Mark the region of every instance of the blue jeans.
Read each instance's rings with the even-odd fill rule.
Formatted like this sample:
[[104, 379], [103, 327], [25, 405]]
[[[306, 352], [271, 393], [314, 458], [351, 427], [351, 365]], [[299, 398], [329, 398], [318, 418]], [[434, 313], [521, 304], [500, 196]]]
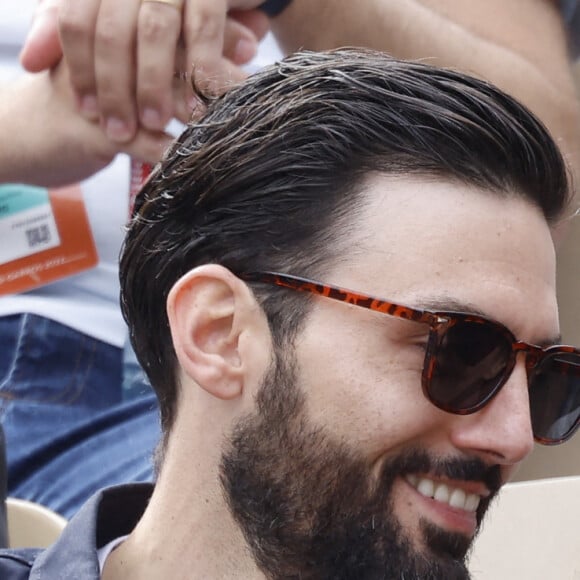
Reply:
[[132, 392], [139, 391], [139, 397], [124, 401], [123, 378], [123, 350], [89, 337], [56, 322], [34, 315], [22, 314], [0, 318], [0, 416], [6, 435], [9, 495], [38, 502], [68, 517], [75, 513], [88, 497], [102, 487], [124, 482], [153, 481], [152, 455], [160, 436], [157, 402], [151, 387], [144, 382], [138, 390], [133, 377]]

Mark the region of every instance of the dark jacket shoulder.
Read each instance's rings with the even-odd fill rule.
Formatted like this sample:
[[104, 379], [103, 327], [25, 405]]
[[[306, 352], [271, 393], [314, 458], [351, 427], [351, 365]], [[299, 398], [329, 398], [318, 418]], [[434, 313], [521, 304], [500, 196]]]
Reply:
[[54, 544], [45, 550], [34, 549], [0, 550], [0, 580], [24, 580], [29, 578], [47, 580], [99, 580], [100, 574], [98, 550], [114, 539], [130, 534], [144, 512], [153, 489], [150, 484], [131, 484], [102, 490], [91, 497], [70, 521]]
[[38, 549], [21, 549], [17, 550], [0, 550], [0, 578], [3, 580], [29, 580], [32, 567], [37, 556], [42, 551]]

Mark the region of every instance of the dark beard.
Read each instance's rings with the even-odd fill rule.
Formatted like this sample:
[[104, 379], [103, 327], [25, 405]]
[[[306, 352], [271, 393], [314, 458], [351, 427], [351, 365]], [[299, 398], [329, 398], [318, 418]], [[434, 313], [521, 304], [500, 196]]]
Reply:
[[[489, 468], [478, 459], [435, 461], [424, 452], [413, 451], [385, 462], [377, 476], [370, 465], [324, 431], [309, 422], [304, 411], [305, 398], [295, 381], [295, 365], [289, 363], [287, 355], [278, 357], [266, 377], [257, 398], [257, 412], [238, 423], [231, 440], [231, 446], [223, 455], [221, 469], [222, 484], [232, 513], [244, 535], [258, 566], [267, 577], [273, 579], [328, 580], [389, 580], [461, 580], [470, 578], [465, 561], [471, 541], [461, 534], [447, 532], [428, 522], [420, 522], [426, 548], [421, 553], [413, 547], [393, 512], [390, 496], [394, 480], [405, 473], [432, 473], [485, 482], [493, 491], [499, 487], [499, 468]], [[478, 522], [482, 518], [491, 497], [478, 508]]]

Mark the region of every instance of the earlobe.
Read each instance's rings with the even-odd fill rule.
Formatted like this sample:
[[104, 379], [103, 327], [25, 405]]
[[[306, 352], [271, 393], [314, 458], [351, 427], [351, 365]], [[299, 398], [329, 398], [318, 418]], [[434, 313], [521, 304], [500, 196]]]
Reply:
[[204, 265], [190, 271], [177, 281], [170, 292], [167, 303], [167, 310], [175, 351], [183, 372], [204, 390], [221, 399], [234, 399], [242, 394], [246, 368], [245, 356], [240, 347], [240, 337], [252, 324], [251, 313], [255, 311], [255, 302], [253, 296], [245, 284], [224, 267], [216, 265]]

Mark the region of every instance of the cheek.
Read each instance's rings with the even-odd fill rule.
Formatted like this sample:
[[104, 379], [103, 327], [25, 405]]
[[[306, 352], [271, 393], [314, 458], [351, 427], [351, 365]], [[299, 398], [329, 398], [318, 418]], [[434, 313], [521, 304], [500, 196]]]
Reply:
[[374, 328], [369, 328], [366, 333], [343, 326], [339, 331], [329, 334], [322, 342], [307, 332], [297, 346], [300, 382], [307, 395], [307, 412], [314, 425], [323, 425], [338, 439], [358, 451], [362, 451], [371, 461], [389, 452], [412, 445], [427, 434], [436, 424], [439, 412], [424, 398], [421, 387], [421, 375], [424, 352], [417, 345], [399, 344]]

